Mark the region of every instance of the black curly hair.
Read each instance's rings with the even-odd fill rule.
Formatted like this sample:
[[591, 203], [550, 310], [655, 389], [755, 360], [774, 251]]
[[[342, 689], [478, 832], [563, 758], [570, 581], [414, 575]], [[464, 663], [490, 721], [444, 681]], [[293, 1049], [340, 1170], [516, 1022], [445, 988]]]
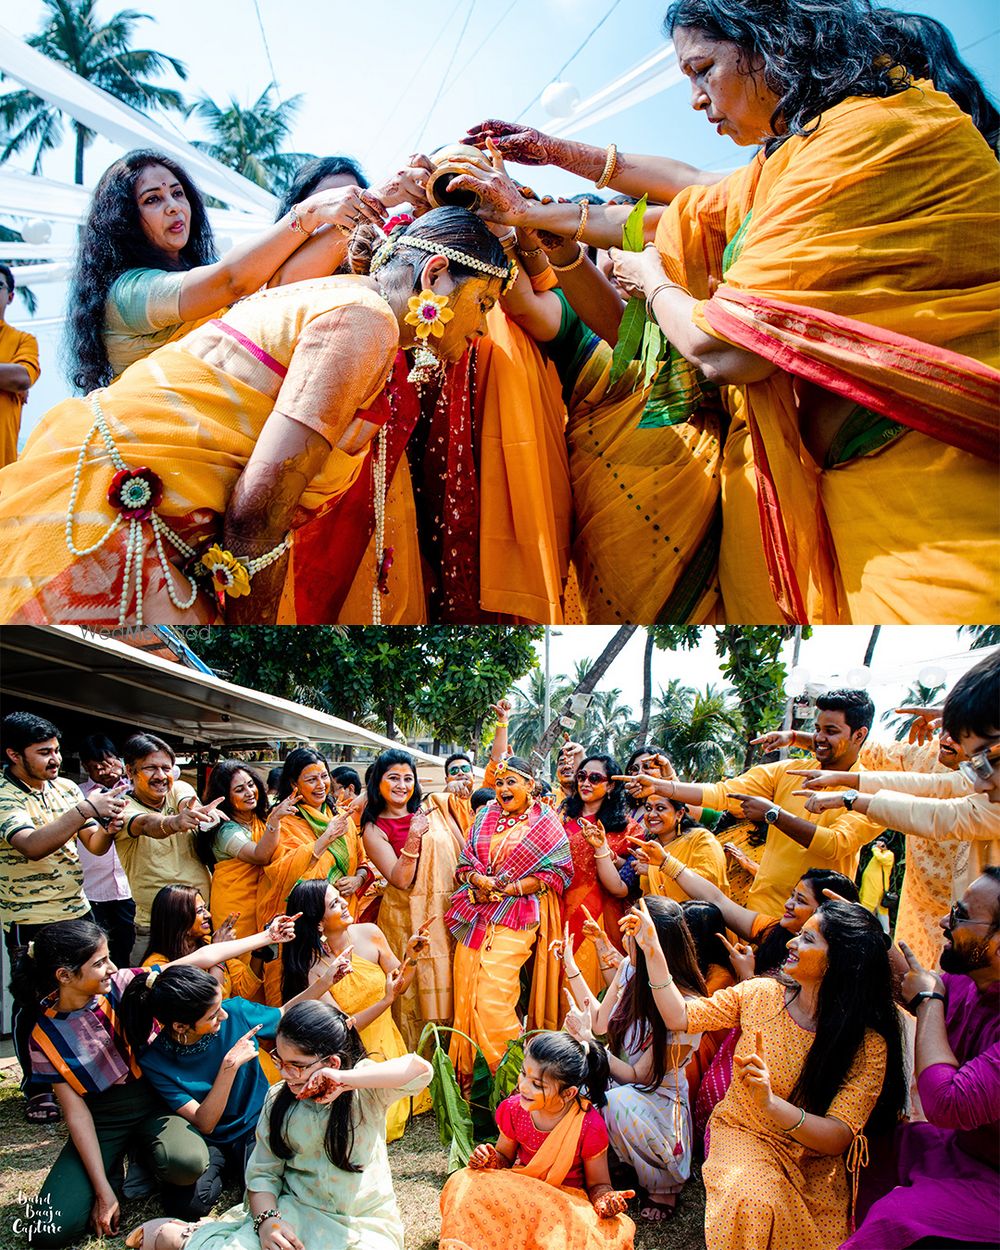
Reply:
[[744, 55], [744, 62], [759, 62], [764, 83], [779, 99], [771, 118], [772, 135], [763, 145], [767, 156], [791, 136], [812, 133], [824, 111], [852, 96], [885, 98], [909, 89], [907, 75], [895, 57], [895, 47], [883, 40], [871, 0], [832, 0], [829, 4], [810, 0], [677, 0], [668, 7], [663, 32], [671, 39], [678, 28], [697, 29], [713, 41], [735, 44]]
[[[80, 392], [87, 393], [112, 381], [112, 373], [105, 342], [105, 308], [109, 290], [117, 278], [130, 269], [186, 270], [215, 262], [219, 258], [202, 196], [183, 168], [171, 158], [148, 148], [131, 151], [107, 168], [95, 188], [88, 215], [80, 235], [77, 258], [68, 299], [67, 345], [71, 361], [70, 381]], [[164, 165], [182, 185], [191, 209], [189, 238], [179, 255], [174, 256], [151, 244], [143, 230], [136, 195], [136, 184], [144, 169], [156, 164]]]

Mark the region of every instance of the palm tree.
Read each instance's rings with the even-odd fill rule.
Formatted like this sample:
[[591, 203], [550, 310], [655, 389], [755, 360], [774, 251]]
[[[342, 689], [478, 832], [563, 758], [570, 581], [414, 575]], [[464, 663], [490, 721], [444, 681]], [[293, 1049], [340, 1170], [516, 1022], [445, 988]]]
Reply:
[[[543, 669], [535, 668], [526, 679], [526, 689], [515, 687], [512, 693], [515, 706], [511, 714], [508, 735], [508, 742], [513, 753], [527, 758], [544, 731], [545, 676]], [[574, 683], [569, 682], [565, 675], [559, 674], [551, 678], [550, 700], [553, 705], [561, 705], [573, 688]]]
[[628, 742], [630, 738], [622, 732], [628, 725], [632, 710], [628, 705], [621, 702], [621, 691], [616, 689], [595, 692], [578, 729], [578, 738], [590, 749], [616, 756], [623, 742]]
[[194, 141], [196, 145], [216, 159], [262, 187], [280, 194], [302, 164], [312, 158], [310, 154], [285, 151], [285, 145], [303, 98], [301, 94], [273, 104], [271, 96], [276, 87], [272, 82], [249, 108], [244, 108], [232, 97], [227, 108], [221, 108], [206, 95], [192, 105], [187, 114], [198, 116], [205, 121], [213, 137], [210, 141]]
[[678, 679], [673, 679], [655, 701], [656, 709], [651, 721], [651, 736], [664, 747], [679, 773], [690, 780], [711, 782], [721, 779], [742, 755], [744, 734], [741, 714], [728, 693], [709, 684], [702, 692], [682, 685]]
[[[941, 693], [944, 689], [944, 684], [926, 686], [918, 680], [909, 688], [900, 705], [902, 707], [937, 707]], [[917, 718], [913, 716], [898, 716], [891, 710], [883, 713], [881, 720], [894, 727], [895, 739], [901, 741], [908, 738], [910, 730]]]
[[980, 649], [1000, 644], [1000, 626], [994, 625], [968, 625], [958, 627], [958, 634], [971, 634], [970, 649]]
[[[137, 24], [151, 16], [132, 10], [122, 10], [102, 25], [95, 16], [96, 0], [43, 0], [47, 15], [42, 29], [25, 42], [78, 75], [136, 109], [183, 109], [185, 103], [178, 92], [149, 82], [149, 77], [162, 75], [169, 66], [182, 81], [187, 75], [186, 66], [175, 58], [155, 50], [130, 47]], [[59, 146], [63, 136], [63, 113], [28, 90], [22, 89], [0, 96], [0, 163], [23, 150], [35, 147], [32, 173], [39, 174], [44, 153]], [[71, 122], [75, 135], [75, 182], [82, 186], [84, 179], [84, 153], [96, 133], [78, 121]]]

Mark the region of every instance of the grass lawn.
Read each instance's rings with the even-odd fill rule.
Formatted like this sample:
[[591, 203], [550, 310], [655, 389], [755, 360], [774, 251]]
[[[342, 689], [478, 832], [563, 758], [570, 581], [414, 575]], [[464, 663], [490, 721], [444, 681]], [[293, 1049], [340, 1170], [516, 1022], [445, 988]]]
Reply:
[[[25, 1234], [14, 1232], [14, 1222], [23, 1212], [17, 1194], [35, 1194], [66, 1137], [63, 1126], [33, 1126], [24, 1121], [23, 1102], [15, 1075], [8, 1068], [0, 1073], [0, 1250], [25, 1250]], [[442, 1148], [432, 1116], [423, 1116], [411, 1123], [402, 1139], [389, 1146], [389, 1154], [396, 1192], [405, 1225], [407, 1250], [433, 1250], [437, 1246], [439, 1223], [438, 1196], [446, 1178], [446, 1151]], [[639, 1227], [636, 1250], [703, 1250], [704, 1193], [699, 1175], [694, 1175], [683, 1193], [675, 1216], [667, 1225]], [[123, 1202], [121, 1226], [124, 1234], [144, 1219], [161, 1213], [155, 1199]], [[86, 1238], [74, 1250], [116, 1250], [124, 1245], [123, 1237], [102, 1240]], [[223, 1211], [237, 1199], [237, 1194], [227, 1194], [217, 1210]], [[311, 1244], [307, 1250], [327, 1250]]]

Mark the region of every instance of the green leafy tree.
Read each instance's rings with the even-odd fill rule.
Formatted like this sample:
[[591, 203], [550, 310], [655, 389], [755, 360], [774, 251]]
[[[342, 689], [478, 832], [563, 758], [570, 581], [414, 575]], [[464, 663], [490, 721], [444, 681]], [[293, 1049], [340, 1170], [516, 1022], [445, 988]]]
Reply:
[[[138, 23], [151, 20], [149, 15], [125, 8], [103, 23], [96, 18], [96, 0], [43, 0], [45, 17], [41, 30], [26, 39], [28, 44], [81, 77], [142, 112], [153, 109], [182, 110], [185, 104], [179, 92], [150, 81], [171, 69], [182, 81], [188, 75], [184, 63], [158, 50], [131, 47]], [[23, 150], [34, 149], [32, 173], [39, 174], [45, 153], [59, 146], [63, 137], [63, 113], [28, 90], [18, 89], [0, 96], [0, 163]], [[84, 152], [92, 143], [96, 133], [75, 119], [70, 123], [75, 136], [75, 183], [84, 184]]]
[[[512, 753], [527, 759], [544, 732], [545, 675], [541, 668], [535, 668], [527, 675], [521, 687], [515, 687], [511, 694], [514, 705], [510, 720], [508, 740]], [[573, 690], [573, 683], [563, 674], [552, 676], [550, 687], [550, 706], [561, 706]]]
[[[941, 695], [944, 689], [944, 684], [928, 686], [917, 680], [908, 690], [899, 706], [904, 707], [935, 707], [939, 705]], [[911, 728], [918, 718], [913, 716], [905, 715], [901, 716], [890, 710], [884, 713], [881, 718], [893, 730], [896, 740], [901, 741], [908, 738]]]
[[186, 631], [188, 642], [214, 670], [240, 684], [303, 703], [393, 737], [400, 728], [408, 732], [428, 726], [437, 740], [479, 743], [488, 706], [507, 692], [536, 662], [532, 643], [541, 631], [536, 627], [397, 627], [390, 629], [369, 626], [329, 627], [216, 627], [205, 641], [202, 630]]
[[280, 195], [303, 163], [312, 158], [311, 154], [287, 151], [287, 142], [304, 97], [300, 94], [278, 102], [273, 101], [274, 84], [270, 84], [251, 106], [244, 108], [232, 96], [227, 107], [221, 107], [205, 95], [191, 105], [188, 112], [204, 121], [212, 137], [208, 141], [196, 140], [195, 145], [251, 181]]
[[579, 740], [583, 742], [589, 750], [596, 750], [618, 757], [623, 743], [629, 740], [623, 736], [622, 730], [629, 722], [632, 711], [631, 707], [621, 702], [621, 691], [617, 689], [596, 691], [576, 732]]

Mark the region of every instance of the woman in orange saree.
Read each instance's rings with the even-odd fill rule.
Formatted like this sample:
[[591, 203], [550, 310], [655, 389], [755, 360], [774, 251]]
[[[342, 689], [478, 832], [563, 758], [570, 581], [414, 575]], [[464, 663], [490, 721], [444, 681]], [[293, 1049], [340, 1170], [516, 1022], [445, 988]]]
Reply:
[[[752, 6], [720, 6], [713, 0], [680, 0], [667, 16], [681, 68], [692, 84], [692, 104], [741, 146], [764, 145], [748, 165], [713, 186], [690, 186], [646, 224], [646, 251], [614, 255], [617, 279], [643, 297], [681, 359], [718, 385], [733, 424], [723, 463], [723, 530], [720, 573], [728, 620], [769, 620], [760, 589], [766, 574], [773, 608], [787, 621], [957, 622], [997, 615], [1000, 555], [995, 518], [997, 419], [1000, 395], [995, 319], [998, 286], [993, 257], [1000, 175], [996, 159], [968, 116], [926, 81], [913, 82], [893, 59], [865, 5], [818, 7], [791, 0], [778, 20], [760, 23]], [[491, 219], [571, 235], [581, 224], [580, 206], [522, 203], [481, 208]], [[616, 244], [623, 210], [593, 205], [581, 238], [599, 245]], [[762, 539], [760, 549], [743, 537], [754, 527]], [[621, 157], [626, 170], [645, 158]], [[487, 192], [491, 174], [474, 180]]]
[[[347, 898], [353, 915], [359, 912], [365, 887], [375, 878], [365, 859], [364, 849], [350, 817], [333, 809], [329, 804], [330, 779], [325, 757], [309, 748], [296, 748], [286, 757], [277, 794], [278, 805], [292, 797], [295, 801], [294, 810], [282, 818], [278, 847], [269, 863], [264, 866], [258, 887], [256, 906], [258, 916], [282, 914], [291, 890], [299, 880], [324, 879], [336, 886], [341, 895]], [[280, 1005], [281, 962], [280, 955], [266, 966], [264, 979], [265, 997], [269, 1005]]]
[[[116, 382], [84, 399], [66, 400], [43, 418], [17, 463], [8, 467], [0, 484], [0, 620], [38, 623], [53, 621], [99, 626], [156, 621], [196, 623], [218, 619], [250, 623], [275, 620], [295, 533], [345, 495], [369, 458], [385, 454], [381, 430], [390, 416], [388, 401], [377, 403], [400, 348], [408, 351], [420, 342], [411, 300], [433, 312], [435, 349], [446, 362], [464, 358], [511, 269], [496, 238], [465, 209], [437, 209], [408, 225], [374, 278], [334, 277], [277, 287], [252, 297], [132, 365]], [[369, 620], [382, 560], [366, 565]], [[26, 524], [32, 531], [30, 544], [17, 538]]]
[[619, 924], [627, 902], [628, 888], [618, 873], [617, 864], [623, 864], [629, 852], [628, 837], [638, 835], [638, 827], [626, 816], [627, 796], [622, 782], [611, 780], [621, 772], [620, 764], [610, 756], [599, 755], [586, 757], [577, 768], [576, 791], [564, 801], [559, 812], [569, 843], [573, 864], [573, 877], [562, 898], [562, 928], [567, 927], [581, 973], [594, 994], [606, 986], [594, 944], [583, 942], [583, 925], [590, 914], [616, 948], [622, 949]]

